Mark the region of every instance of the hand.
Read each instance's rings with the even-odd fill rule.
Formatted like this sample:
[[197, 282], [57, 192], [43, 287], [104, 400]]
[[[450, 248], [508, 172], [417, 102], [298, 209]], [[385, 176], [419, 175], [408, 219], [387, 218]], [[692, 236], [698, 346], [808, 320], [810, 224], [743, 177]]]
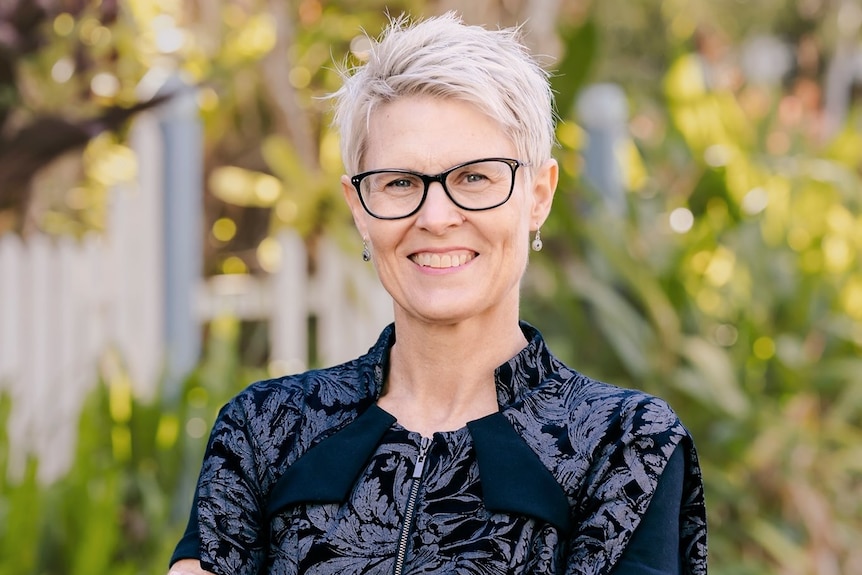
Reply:
[[198, 560], [190, 559], [185, 559], [177, 562], [172, 565], [168, 574], [169, 575], [213, 575], [212, 573], [203, 569]]

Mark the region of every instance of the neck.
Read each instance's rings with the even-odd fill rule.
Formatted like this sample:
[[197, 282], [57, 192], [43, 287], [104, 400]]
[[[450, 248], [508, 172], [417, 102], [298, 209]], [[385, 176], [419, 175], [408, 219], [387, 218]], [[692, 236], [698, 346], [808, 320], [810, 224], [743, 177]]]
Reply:
[[496, 321], [471, 321], [449, 325], [430, 324], [396, 318], [396, 342], [391, 351], [389, 374], [378, 404], [394, 415], [404, 427], [428, 436], [436, 431], [446, 431], [460, 428], [470, 421], [498, 411], [494, 378], [495, 369], [518, 353], [527, 344], [515, 314], [513, 318], [507, 318]]

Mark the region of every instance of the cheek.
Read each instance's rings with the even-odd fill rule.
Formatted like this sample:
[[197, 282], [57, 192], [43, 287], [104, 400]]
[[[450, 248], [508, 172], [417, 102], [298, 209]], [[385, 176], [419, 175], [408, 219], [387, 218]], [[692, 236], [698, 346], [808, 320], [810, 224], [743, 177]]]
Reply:
[[529, 256], [530, 234], [528, 218], [520, 218], [509, 222], [508, 230], [504, 242], [505, 247], [501, 255], [506, 259], [506, 264], [522, 270], [526, 266]]
[[514, 239], [518, 244], [522, 244], [526, 241], [535, 225], [531, 220], [530, 207], [527, 202], [522, 202], [523, 205], [518, 206], [518, 213], [514, 215], [510, 225]]
[[396, 229], [382, 229], [378, 226], [373, 226], [368, 229], [368, 240], [371, 247], [372, 255], [372, 259], [378, 271], [385, 270], [393, 265], [396, 258], [396, 252], [399, 240], [403, 235], [401, 231]]

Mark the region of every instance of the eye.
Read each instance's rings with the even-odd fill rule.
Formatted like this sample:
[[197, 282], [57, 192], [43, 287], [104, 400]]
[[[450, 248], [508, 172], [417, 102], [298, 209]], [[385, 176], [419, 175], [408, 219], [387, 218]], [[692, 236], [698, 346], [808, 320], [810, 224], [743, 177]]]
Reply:
[[369, 191], [383, 193], [393, 196], [413, 195], [417, 193], [421, 193], [423, 186], [421, 178], [409, 173], [403, 172], [381, 172], [373, 177], [369, 182]]
[[452, 173], [446, 183], [454, 188], [469, 189], [481, 189], [493, 182], [493, 179], [487, 169], [481, 165], [471, 165]]
[[404, 188], [408, 188], [412, 187], [416, 185], [416, 179], [409, 177], [400, 177], [390, 181], [385, 185], [388, 187]]

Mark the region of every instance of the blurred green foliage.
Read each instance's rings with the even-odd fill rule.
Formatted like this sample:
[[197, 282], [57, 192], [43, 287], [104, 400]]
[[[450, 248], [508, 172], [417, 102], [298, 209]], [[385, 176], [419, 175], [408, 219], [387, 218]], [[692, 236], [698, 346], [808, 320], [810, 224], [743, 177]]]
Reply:
[[[558, 20], [562, 50], [554, 80], [561, 120], [558, 133], [562, 178], [554, 211], [543, 230], [545, 251], [534, 255], [524, 287], [523, 316], [540, 327], [555, 352], [587, 375], [652, 392], [669, 400], [694, 435], [702, 458], [709, 506], [711, 573], [721, 575], [777, 573], [826, 575], [862, 572], [862, 385], [862, 110], [852, 107], [840, 132], [824, 137], [820, 114], [822, 64], [834, 48], [836, 17], [825, 3], [785, 0], [714, 2], [604, 0], [567, 3]], [[284, 4], [291, 30], [271, 4], [225, 2], [189, 21], [172, 3], [129, 2], [117, 21], [106, 24], [116, 44], [111, 60], [87, 16], [52, 23], [50, 47], [23, 67], [31, 91], [47, 96], [26, 102], [24, 115], [66, 106], [99, 71], [110, 70], [120, 84], [111, 103], [128, 100], [145, 69], [159, 65], [157, 33], [178, 24], [190, 40], [168, 58], [202, 85], [200, 100], [206, 132], [208, 247], [208, 273], [265, 269], [258, 246], [279, 226], [294, 226], [312, 243], [322, 233], [355, 243], [355, 233], [339, 196], [337, 141], [328, 126], [328, 107], [318, 97], [338, 85], [330, 60], [348, 52], [358, 28], [380, 29], [384, 3], [368, 3], [347, 15], [340, 4], [305, 1]], [[35, 461], [20, 480], [7, 476], [8, 444], [0, 440], [0, 573], [163, 573], [170, 551], [182, 531], [206, 432], [218, 407], [241, 386], [265, 374], [246, 368], [236, 324], [226, 319], [212, 324], [207, 356], [188, 384], [180, 404], [134, 399], [122, 379], [103, 381], [82, 414], [78, 457], [68, 475], [50, 486], [37, 483]], [[583, 178], [581, 151], [586, 142], [571, 105], [582, 86], [596, 79], [620, 83], [630, 101], [629, 138], [619, 153], [628, 183], [625, 215], [608, 213], [602, 195]], [[69, 193], [67, 177], [58, 177], [40, 222], [47, 231], [76, 233], [104, 208], [104, 186], [129, 176], [129, 153], [120, 135], [95, 139], [82, 157], [82, 184]], [[746, 36], [768, 29], [796, 50], [796, 67], [778, 84], [743, 78], [731, 57]], [[65, 87], [62, 98], [48, 98], [49, 66], [66, 43], [82, 43], [97, 66]], [[405, 2], [389, 9], [433, 12], [434, 2]]]
[[202, 459], [206, 437], [219, 408], [247, 382], [263, 377], [263, 371], [240, 366], [238, 348], [241, 328], [236, 320], [224, 317], [213, 323], [204, 359], [186, 383], [180, 398], [172, 403], [160, 397], [144, 400], [133, 396], [128, 378], [121, 371], [102, 383], [90, 394], [80, 418], [77, 447], [73, 466], [61, 479], [46, 485], [37, 478], [38, 462], [31, 459], [22, 474], [10, 469], [8, 437], [4, 433], [11, 403], [4, 397], [0, 405], [0, 574], [81, 575], [107, 574], [152, 575], [167, 573], [168, 560], [186, 525], [198, 467]]

